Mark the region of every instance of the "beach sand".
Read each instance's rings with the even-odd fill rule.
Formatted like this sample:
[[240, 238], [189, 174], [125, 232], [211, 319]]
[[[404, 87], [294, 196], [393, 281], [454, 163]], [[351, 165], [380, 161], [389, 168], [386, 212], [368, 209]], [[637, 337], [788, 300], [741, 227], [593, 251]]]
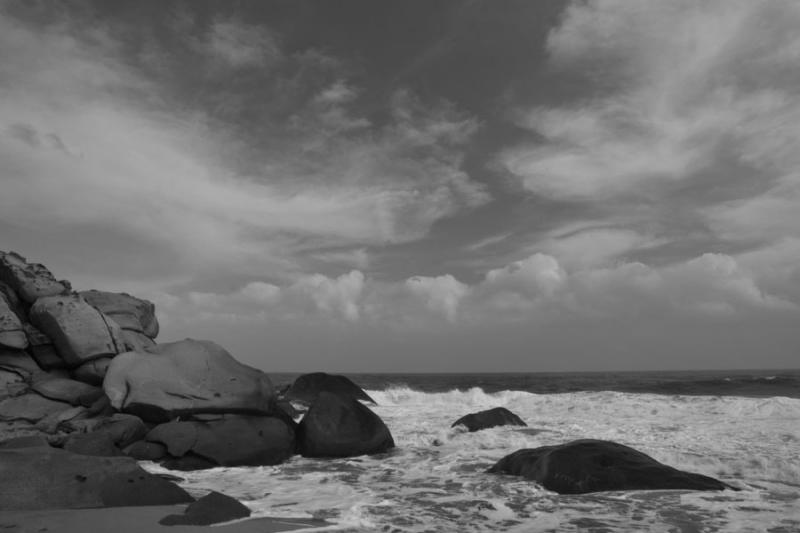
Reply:
[[186, 506], [182, 505], [124, 507], [88, 509], [71, 509], [28, 511], [7, 511], [0, 513], [0, 531], [7, 533], [154, 533], [162, 532], [183, 533], [270, 533], [322, 527], [331, 524], [320, 520], [308, 519], [274, 518], [266, 517], [247, 519], [217, 526], [163, 526], [158, 523], [165, 516], [172, 514], [182, 514]]

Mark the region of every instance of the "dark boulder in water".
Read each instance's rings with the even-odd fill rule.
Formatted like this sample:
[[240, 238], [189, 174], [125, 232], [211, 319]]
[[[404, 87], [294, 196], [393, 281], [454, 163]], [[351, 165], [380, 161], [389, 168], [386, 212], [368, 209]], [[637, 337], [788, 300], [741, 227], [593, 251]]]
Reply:
[[573, 441], [566, 444], [519, 450], [503, 458], [488, 470], [489, 473], [517, 475], [537, 482], [549, 490], [564, 494], [577, 494], [606, 491], [631, 490], [661, 490], [672, 489], [695, 490], [724, 490], [732, 487], [716, 479], [696, 473], [685, 472], [663, 464], [645, 454], [627, 446], [608, 441], [586, 439]]
[[491, 409], [466, 415], [453, 423], [451, 427], [455, 427], [461, 425], [465, 426], [469, 432], [473, 432], [489, 428], [506, 425], [527, 426], [527, 424], [518, 416], [504, 407], [498, 407]]
[[381, 453], [395, 447], [391, 433], [379, 416], [355, 399], [322, 391], [301, 421], [297, 431], [299, 452], [305, 457], [345, 457]]
[[251, 513], [250, 509], [234, 498], [214, 491], [190, 504], [182, 515], [170, 515], [160, 520], [159, 524], [168, 526], [179, 525], [196, 525], [205, 526], [248, 517]]
[[286, 400], [302, 402], [310, 406], [316, 400], [320, 393], [324, 392], [336, 394], [375, 404], [377, 403], [360, 387], [345, 376], [317, 372], [299, 376], [285, 392], [283, 396]]

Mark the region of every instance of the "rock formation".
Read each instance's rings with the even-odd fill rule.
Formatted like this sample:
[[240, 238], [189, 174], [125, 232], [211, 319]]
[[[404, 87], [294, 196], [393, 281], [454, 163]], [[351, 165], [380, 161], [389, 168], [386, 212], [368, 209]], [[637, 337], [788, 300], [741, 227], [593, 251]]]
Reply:
[[316, 372], [299, 376], [294, 382], [283, 394], [284, 399], [295, 401], [310, 405], [315, 401], [321, 392], [332, 393], [375, 404], [377, 403], [362, 389], [345, 376]]
[[164, 422], [179, 416], [196, 413], [237, 413], [268, 414], [272, 411], [275, 398], [273, 386], [267, 375], [260, 371], [240, 363], [221, 347], [213, 342], [187, 339], [182, 341], [157, 345], [151, 353], [127, 352], [113, 359], [108, 369], [103, 386], [114, 409], [135, 414], [147, 421]]
[[297, 428], [298, 448], [302, 455], [308, 457], [343, 457], [382, 453], [394, 447], [394, 442], [391, 433], [383, 421], [375, 413], [355, 399], [327, 392], [321, 392]]
[[455, 427], [460, 425], [466, 427], [469, 432], [473, 432], [494, 427], [507, 425], [526, 426], [527, 424], [515, 414], [503, 407], [498, 407], [491, 409], [466, 415], [453, 423], [451, 427]]
[[645, 454], [627, 446], [608, 441], [585, 439], [559, 445], [519, 450], [503, 458], [487, 471], [491, 473], [516, 475], [535, 481], [547, 489], [562, 494], [578, 494], [603, 491], [684, 489], [689, 490], [722, 490], [732, 487], [711, 477], [679, 470], [661, 463]]

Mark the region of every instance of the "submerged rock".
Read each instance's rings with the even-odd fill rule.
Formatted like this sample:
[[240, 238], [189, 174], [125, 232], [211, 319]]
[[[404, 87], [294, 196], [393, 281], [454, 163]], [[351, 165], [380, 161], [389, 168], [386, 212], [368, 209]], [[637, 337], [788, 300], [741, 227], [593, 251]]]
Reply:
[[0, 450], [0, 509], [9, 510], [65, 509], [179, 504], [194, 501], [190, 495], [173, 483], [151, 474], [139, 467], [134, 459], [126, 457], [98, 457], [76, 454], [54, 448], [35, 447], [19, 449]]
[[489, 428], [506, 425], [527, 426], [527, 424], [518, 416], [504, 407], [498, 407], [491, 409], [466, 415], [453, 423], [451, 427], [455, 427], [461, 425], [466, 427], [469, 432], [473, 432]]
[[608, 441], [585, 439], [559, 445], [519, 450], [503, 458], [488, 470], [488, 473], [509, 474], [523, 477], [537, 482], [547, 489], [562, 494], [578, 494], [605, 491], [632, 490], [660, 490], [673, 489], [696, 490], [723, 490], [732, 487], [716, 479], [699, 474], [682, 471], [663, 464], [645, 454], [627, 446]]
[[251, 515], [251, 510], [236, 499], [218, 492], [213, 491], [207, 495], [190, 504], [182, 515], [169, 515], [159, 521], [159, 524], [168, 526], [177, 525], [198, 525], [205, 526], [248, 517]]
[[165, 422], [179, 416], [195, 413], [235, 413], [270, 414], [275, 398], [272, 383], [265, 373], [240, 363], [221, 347], [213, 342], [188, 339], [179, 342], [158, 344], [152, 352], [128, 352], [115, 357], [108, 368], [103, 385], [112, 406], [116, 409], [140, 416], [144, 420], [154, 422]]
[[355, 399], [326, 392], [321, 392], [297, 428], [299, 453], [307, 457], [345, 457], [381, 453], [395, 447], [391, 433], [379, 416]]
[[374, 404], [376, 403], [364, 390], [345, 376], [318, 372], [299, 376], [289, 388], [284, 392], [283, 397], [288, 400], [302, 402], [309, 405], [313, 403], [322, 392], [331, 393], [364, 401]]
[[107, 356], [113, 356], [123, 351], [125, 347], [120, 328], [117, 324], [77, 295], [41, 297], [31, 308], [30, 316], [31, 322], [52, 340], [60, 357], [72, 368], [91, 360]]

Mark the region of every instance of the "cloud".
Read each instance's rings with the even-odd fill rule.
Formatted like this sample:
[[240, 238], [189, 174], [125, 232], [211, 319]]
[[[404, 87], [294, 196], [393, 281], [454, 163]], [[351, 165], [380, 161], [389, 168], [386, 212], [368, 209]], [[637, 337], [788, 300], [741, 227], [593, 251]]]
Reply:
[[[796, 148], [800, 142], [800, 43], [800, 8], [796, 3], [780, 1], [647, 2], [633, 6], [623, 1], [571, 2], [548, 37], [549, 70], [554, 78], [581, 84], [586, 89], [551, 107], [520, 103], [515, 114], [516, 123], [536, 134], [536, 140], [510, 146], [499, 154], [498, 161], [542, 202], [567, 203], [591, 213], [590, 228], [571, 233], [576, 223], [568, 220], [529, 245], [529, 249], [553, 255], [568, 268], [589, 268], [639, 257], [660, 257], [660, 262], [681, 264], [707, 253], [729, 253], [736, 261], [739, 254], [800, 237], [795, 213], [800, 211], [800, 157]], [[773, 289], [779, 294], [792, 292], [789, 285]]]
[[437, 277], [415, 276], [406, 280], [404, 285], [407, 290], [424, 301], [427, 308], [445, 316], [448, 321], [452, 322], [456, 321], [460, 302], [469, 294], [470, 288], [449, 274]]
[[[180, 19], [181, 35], [198, 35], [188, 51], [149, 38], [142, 67], [116, 38], [119, 28], [98, 24], [88, 33], [78, 19], [57, 18], [46, 22], [13, 16], [0, 9], [0, 73], [5, 82], [0, 88], [0, 156], [3, 160], [0, 217], [44, 236], [63, 230], [86, 236], [82, 257], [71, 259], [86, 283], [101, 272], [125, 270], [123, 281], [148, 270], [161, 272], [162, 286], [183, 284], [221, 272], [249, 279], [266, 271], [274, 278], [295, 279], [304, 274], [302, 255], [332, 248], [350, 249], [422, 239], [436, 221], [489, 201], [488, 193], [461, 169], [464, 147], [478, 127], [475, 119], [444, 102], [427, 105], [406, 91], [398, 90], [391, 101], [392, 120], [375, 126], [358, 112], [359, 89], [330, 69], [337, 62], [313, 51], [290, 55], [282, 53], [273, 34], [236, 19], [214, 20], [205, 25], [193, 17]], [[258, 105], [270, 93], [298, 99], [279, 116], [272, 105]], [[145, 254], [136, 259], [103, 250], [124, 249], [127, 242]], [[223, 62], [227, 68], [249, 69], [244, 79], [213, 70]], [[238, 106], [246, 109], [261, 129], [239, 120]], [[239, 92], [241, 80], [261, 83], [260, 90]], [[195, 87], [188, 84], [194, 76], [211, 77]], [[157, 59], [164, 68], [153, 70], [148, 62]], [[40, 260], [57, 264], [60, 259], [46, 255]], [[345, 315], [356, 316], [354, 308], [345, 306]], [[219, 88], [211, 97], [205, 86]], [[89, 262], [88, 271], [76, 266]], [[158, 269], [147, 264], [163, 262]]]

